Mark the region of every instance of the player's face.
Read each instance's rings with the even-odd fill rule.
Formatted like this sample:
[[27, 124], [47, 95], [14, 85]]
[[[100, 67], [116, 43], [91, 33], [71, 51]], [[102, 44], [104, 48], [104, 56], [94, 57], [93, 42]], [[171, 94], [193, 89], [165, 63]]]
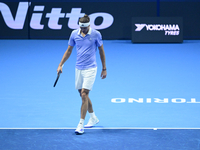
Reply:
[[90, 26], [86, 27], [79, 27], [81, 28], [81, 32], [83, 32], [84, 34], [88, 34], [86, 33], [90, 30], [89, 29]]

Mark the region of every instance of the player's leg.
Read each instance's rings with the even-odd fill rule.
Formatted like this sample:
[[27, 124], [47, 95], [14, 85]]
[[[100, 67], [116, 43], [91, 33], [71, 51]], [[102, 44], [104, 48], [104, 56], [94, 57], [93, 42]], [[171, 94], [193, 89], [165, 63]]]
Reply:
[[[89, 96], [89, 92], [92, 88], [96, 77], [97, 69], [98, 68], [92, 68], [90, 69], [82, 70], [80, 74], [80, 75], [77, 74], [76, 77], [76, 89], [79, 89], [79, 93], [80, 93], [82, 99], [81, 112], [81, 118], [78, 126], [75, 132], [78, 133], [83, 133], [84, 131], [83, 127], [84, 121], [87, 111], [89, 111], [90, 117], [90, 119], [88, 123], [85, 127], [91, 127], [98, 123], [99, 121], [95, 115], [93, 111], [91, 99], [90, 101]], [[78, 81], [77, 79], [80, 78], [81, 75], [81, 80]]]
[[[95, 68], [93, 68], [86, 70], [84, 78], [83, 87], [85, 89], [92, 90], [93, 84], [94, 84], [97, 72], [97, 67]], [[88, 121], [87, 125], [84, 126], [86, 127], [91, 127], [98, 123], [99, 121], [94, 112], [93, 109], [92, 103], [89, 97], [89, 93], [87, 96], [88, 96], [88, 110], [90, 117], [89, 121]]]
[[[82, 71], [78, 69], [76, 69], [75, 74], [75, 88], [78, 89], [78, 90], [81, 96], [81, 93], [83, 81]], [[80, 120], [77, 127], [75, 131], [76, 134], [83, 134], [84, 132], [84, 126], [83, 128], [84, 124], [84, 118], [80, 118]]]
[[[89, 121], [88, 121], [87, 125], [86, 125], [83, 127], [89, 128], [93, 127], [93, 126], [99, 122], [99, 121], [95, 114], [93, 110], [92, 103], [89, 97], [89, 90], [83, 89], [81, 90], [82, 89], [77, 90], [79, 91], [80, 95], [82, 98], [83, 99], [82, 93], [85, 95], [84, 93], [87, 93], [88, 92], [87, 96], [88, 100], [88, 110], [90, 117]], [[85, 111], [83, 111], [85, 106], [82, 104], [81, 111], [81, 118], [84, 118], [84, 115], [86, 115]], [[85, 90], [86, 92], [83, 91]]]
[[82, 89], [81, 92], [82, 103], [81, 108], [81, 119], [85, 119], [86, 114], [88, 110], [88, 103], [89, 99], [88, 94], [89, 96], [89, 90], [85, 89]]
[[81, 91], [79, 88], [79, 92], [82, 100], [81, 111], [81, 118], [76, 130], [75, 131], [76, 134], [82, 134], [84, 131], [83, 127], [86, 114], [88, 110], [88, 103], [89, 99], [88, 94], [89, 96], [89, 90], [85, 89], [81, 89]]
[[93, 113], [94, 111], [93, 110], [92, 103], [89, 97], [88, 98], [88, 111], [89, 113]]
[[[89, 113], [93, 113], [94, 111], [93, 110], [92, 103], [88, 95], [88, 111]], [[81, 90], [83, 89], [79, 89], [78, 91], [80, 94], [81, 97]]]

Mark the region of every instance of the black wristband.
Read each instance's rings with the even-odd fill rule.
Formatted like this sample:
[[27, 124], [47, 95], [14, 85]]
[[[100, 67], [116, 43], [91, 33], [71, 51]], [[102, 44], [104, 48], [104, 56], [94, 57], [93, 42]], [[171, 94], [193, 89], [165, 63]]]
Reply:
[[106, 71], [106, 69], [101, 69], [104, 71]]

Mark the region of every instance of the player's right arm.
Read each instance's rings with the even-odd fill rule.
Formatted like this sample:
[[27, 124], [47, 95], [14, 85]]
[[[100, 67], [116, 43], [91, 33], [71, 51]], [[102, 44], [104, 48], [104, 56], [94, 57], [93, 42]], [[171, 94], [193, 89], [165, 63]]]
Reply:
[[57, 73], [61, 72], [62, 74], [62, 67], [63, 65], [67, 60], [70, 56], [72, 52], [73, 48], [73, 46], [68, 45], [68, 47], [64, 54], [60, 63], [57, 69]]

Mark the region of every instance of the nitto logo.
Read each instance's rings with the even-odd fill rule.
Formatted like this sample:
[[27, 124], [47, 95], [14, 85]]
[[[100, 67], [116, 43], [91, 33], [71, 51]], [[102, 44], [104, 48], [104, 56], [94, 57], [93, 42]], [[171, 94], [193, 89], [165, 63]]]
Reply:
[[177, 24], [172, 24], [174, 25], [168, 24], [135, 24], [136, 27], [138, 27], [134, 30], [137, 31], [141, 31], [145, 26], [146, 28], [146, 30], [149, 31], [165, 31], [165, 35], [179, 35], [180, 31], [179, 25]]
[[[200, 103], [200, 102], [197, 102], [196, 99], [197, 98], [192, 98], [187, 100], [184, 98], [171, 98], [173, 99], [165, 98], [161, 99], [161, 98], [137, 98], [139, 99], [132, 98], [128, 98], [128, 103], [135, 103], [133, 102], [140, 103], [169, 103], [169, 101], [173, 103], [196, 103]], [[113, 103], [125, 103], [126, 101], [126, 99], [124, 98], [112, 98], [111, 101]]]
[[[63, 25], [58, 23], [60, 19], [63, 19], [68, 18], [68, 27], [71, 29], [75, 29], [79, 28], [78, 22], [79, 18], [84, 16], [85, 13], [81, 13], [81, 8], [72, 8], [70, 13], [61, 13], [62, 9], [63, 8], [53, 8], [50, 10], [52, 11], [45, 14], [44, 12], [45, 6], [39, 5], [41, 6], [34, 6], [33, 12], [34, 12], [30, 17], [30, 27], [33, 29], [40, 30], [44, 29], [45, 24], [41, 24], [42, 17], [43, 18], [48, 18], [48, 26], [49, 28], [55, 30], [61, 30]], [[29, 2], [19, 2], [19, 5], [17, 9], [16, 15], [17, 16], [13, 17], [9, 7], [5, 4], [0, 2], [0, 11], [7, 26], [12, 29], [23, 29], [24, 25], [27, 15], [29, 7], [32, 4]], [[89, 15], [90, 19], [90, 24], [92, 28], [97, 29], [104, 29], [110, 27], [113, 23], [114, 19], [112, 15], [107, 13], [102, 12], [100, 13], [94, 13]], [[99, 25], [95, 25], [95, 19], [98, 17], [102, 17], [103, 19], [102, 23]]]

